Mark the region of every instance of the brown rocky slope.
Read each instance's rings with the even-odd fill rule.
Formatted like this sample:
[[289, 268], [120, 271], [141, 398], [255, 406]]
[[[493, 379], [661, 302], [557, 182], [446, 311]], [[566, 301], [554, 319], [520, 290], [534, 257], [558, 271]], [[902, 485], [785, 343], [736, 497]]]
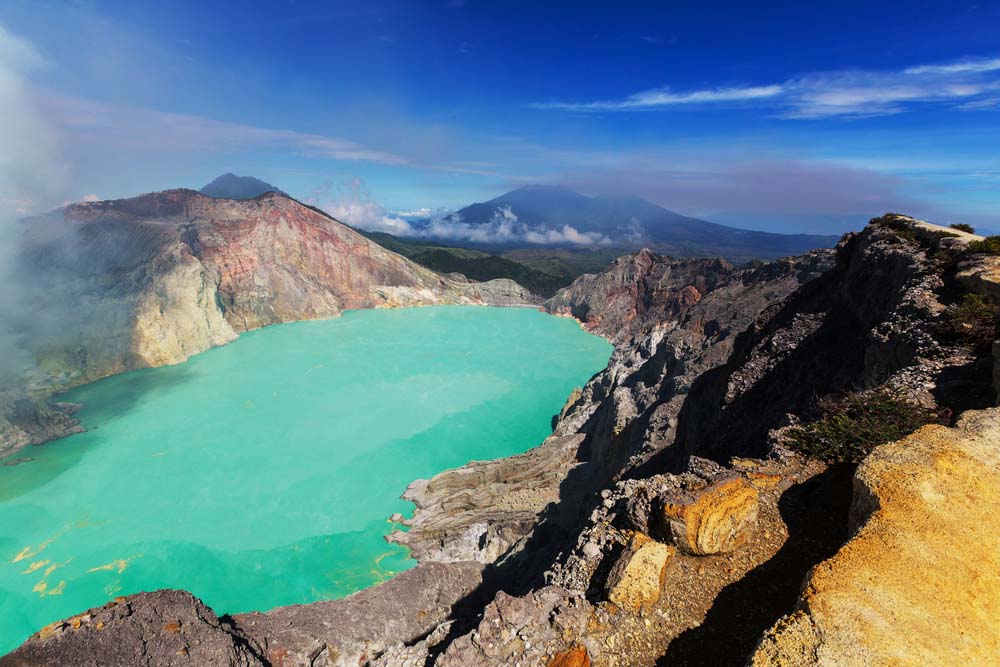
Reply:
[[334, 317], [348, 309], [440, 304], [532, 304], [533, 296], [511, 280], [473, 283], [457, 275], [441, 276], [379, 246], [331, 217], [284, 195], [272, 192], [251, 200], [215, 199], [190, 190], [171, 190], [129, 199], [77, 204], [24, 222], [19, 267], [25, 293], [24, 338], [27, 355], [40, 361], [36, 367], [20, 370], [0, 395], [0, 456], [75, 430], [70, 407], [44, 401], [52, 392], [132, 369], [178, 363], [199, 352], [235, 339], [242, 332], [285, 321]]
[[[612, 360], [563, 411], [549, 440], [525, 455], [469, 465], [414, 484], [407, 493], [418, 505], [407, 532], [394, 538], [410, 545], [421, 562], [417, 569], [343, 600], [220, 619], [180, 593], [140, 594], [48, 628], [1, 661], [0, 665], [89, 664], [103, 654], [106, 664], [226, 664], [321, 665], [701, 665], [926, 664], [989, 664], [998, 598], [991, 565], [996, 493], [994, 358], [986, 341], [997, 338], [997, 320], [971, 322], [962, 306], [980, 294], [993, 308], [997, 257], [967, 252], [972, 237], [888, 215], [842, 241], [836, 250], [750, 267], [660, 257], [646, 252], [621, 259], [603, 275], [583, 278], [546, 305], [617, 341]], [[795, 424], [821, 421], [816, 400], [848, 393], [875, 400], [883, 391], [942, 421], [963, 413], [955, 429], [936, 425], [874, 451], [856, 474], [852, 461], [806, 459], [793, 450]], [[188, 649], [208, 631], [221, 652], [208, 661]], [[121, 646], [142, 650], [140, 662], [122, 661]]]

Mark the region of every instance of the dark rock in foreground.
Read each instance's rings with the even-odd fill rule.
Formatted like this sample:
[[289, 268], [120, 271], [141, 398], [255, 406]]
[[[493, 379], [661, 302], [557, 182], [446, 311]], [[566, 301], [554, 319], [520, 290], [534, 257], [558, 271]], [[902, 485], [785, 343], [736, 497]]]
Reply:
[[163, 667], [180, 664], [207, 665], [228, 665], [236, 667], [253, 667], [267, 665], [260, 657], [260, 648], [237, 630], [228, 620], [220, 620], [213, 611], [187, 592], [164, 590], [123, 598], [46, 627], [24, 646], [0, 660], [2, 667], [27, 667], [57, 665], [64, 667], [89, 667], [100, 665]]

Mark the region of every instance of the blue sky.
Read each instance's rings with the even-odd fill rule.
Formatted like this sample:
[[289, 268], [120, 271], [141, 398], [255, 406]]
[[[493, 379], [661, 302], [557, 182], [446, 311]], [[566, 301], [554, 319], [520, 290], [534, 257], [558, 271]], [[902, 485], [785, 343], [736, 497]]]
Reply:
[[459, 207], [529, 183], [565, 184], [586, 193], [637, 194], [675, 210], [729, 224], [777, 231], [842, 232], [890, 209], [944, 222], [966, 221], [984, 228], [1000, 229], [1000, 2], [733, 3], [685, 2], [481, 2], [476, 1], [163, 3], [6, 0], [0, 7], [0, 60], [19, 80], [26, 107], [44, 123], [60, 168], [58, 194], [46, 189], [48, 199], [111, 198], [171, 187], [199, 187], [223, 171], [255, 175], [331, 210], [378, 216], [392, 210]]

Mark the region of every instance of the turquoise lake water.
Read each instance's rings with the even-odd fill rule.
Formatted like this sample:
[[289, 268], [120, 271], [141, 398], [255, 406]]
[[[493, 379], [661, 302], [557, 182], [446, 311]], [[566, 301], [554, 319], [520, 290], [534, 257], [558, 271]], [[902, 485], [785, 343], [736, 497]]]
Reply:
[[413, 505], [398, 498], [410, 482], [474, 460], [517, 454], [542, 442], [569, 392], [605, 366], [612, 346], [582, 331], [576, 323], [526, 308], [437, 307], [351, 312], [336, 320], [285, 324], [246, 334], [234, 343], [198, 355], [181, 365], [122, 374], [72, 391], [64, 399], [87, 404], [78, 415], [90, 431], [15, 454], [35, 459], [15, 466], [0, 466], [0, 656], [44, 625], [125, 594], [168, 587], [189, 589], [220, 613], [233, 613], [344, 596], [414, 565], [403, 548], [385, 543], [391, 513], [410, 514]]

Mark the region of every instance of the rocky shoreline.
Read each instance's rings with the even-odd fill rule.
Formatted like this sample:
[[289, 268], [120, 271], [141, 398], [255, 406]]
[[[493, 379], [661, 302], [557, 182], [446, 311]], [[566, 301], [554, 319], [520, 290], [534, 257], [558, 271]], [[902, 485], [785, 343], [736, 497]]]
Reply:
[[[846, 236], [836, 250], [737, 268], [718, 260], [673, 260], [645, 251], [621, 258], [603, 274], [582, 277], [544, 305], [617, 343], [610, 362], [560, 414], [547, 441], [521, 456], [470, 464], [412, 484], [405, 494], [418, 508], [392, 540], [408, 545], [421, 564], [391, 580], [341, 600], [220, 618], [189, 594], [169, 591], [133, 595], [48, 627], [0, 661], [7, 665], [424, 665], [763, 665], [986, 664], [996, 655], [1000, 598], [995, 571], [1000, 436], [997, 390], [996, 324], [962, 320], [965, 303], [999, 304], [1000, 257], [967, 251], [976, 236], [889, 214]], [[955, 425], [932, 425], [867, 452], [860, 467], [848, 456], [802, 456], [794, 434], [829, 417], [821, 408], [849, 394], [869, 403], [903, 394], [912, 410]]]

